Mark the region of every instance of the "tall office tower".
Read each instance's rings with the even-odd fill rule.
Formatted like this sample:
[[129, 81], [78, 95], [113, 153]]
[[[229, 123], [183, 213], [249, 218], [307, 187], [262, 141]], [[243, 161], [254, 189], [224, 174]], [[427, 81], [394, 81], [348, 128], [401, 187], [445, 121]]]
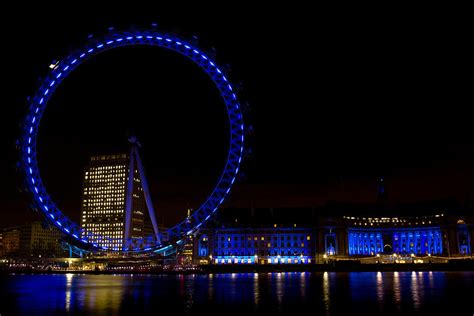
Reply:
[[105, 155], [92, 157], [84, 175], [84, 184], [82, 208], [82, 226], [83, 230], [82, 237], [99, 246], [112, 250], [120, 250], [130, 247], [135, 247], [142, 242], [145, 237], [150, 235], [150, 226], [156, 227], [152, 240], [148, 239], [147, 243], [154, 243], [159, 238], [154, 213], [149, 194], [145, 195], [148, 191], [136, 145], [133, 141], [130, 154]]
[[128, 154], [117, 154], [119, 155], [95, 156], [91, 157], [89, 166], [85, 169], [84, 178], [82, 209], [82, 238], [87, 237], [87, 233], [92, 233], [89, 240], [101, 247], [106, 247], [112, 249], [121, 249], [124, 237], [125, 201], [127, 185], [129, 158]]

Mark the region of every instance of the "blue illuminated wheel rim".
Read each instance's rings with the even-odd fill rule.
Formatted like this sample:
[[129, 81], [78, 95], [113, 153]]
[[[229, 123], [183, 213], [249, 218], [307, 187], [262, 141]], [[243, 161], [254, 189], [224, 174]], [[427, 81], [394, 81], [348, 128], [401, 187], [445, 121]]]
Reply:
[[[89, 42], [81, 49], [76, 51], [55, 65], [48, 75], [42, 82], [34, 97], [30, 101], [30, 108], [23, 129], [23, 134], [21, 140], [21, 162], [26, 178], [26, 186], [32, 194], [34, 202], [38, 210], [55, 226], [65, 234], [77, 242], [82, 248], [98, 251], [127, 251], [134, 252], [147, 251], [164, 252], [182, 242], [183, 238], [197, 231], [217, 210], [229, 194], [238, 174], [243, 155], [244, 145], [244, 125], [241, 108], [235, 91], [225, 74], [223, 69], [219, 67], [213, 59], [194, 45], [173, 35], [153, 30], [141, 31], [134, 31], [117, 32]], [[82, 231], [81, 227], [64, 215], [56, 205], [47, 192], [40, 175], [37, 160], [36, 141], [40, 122], [47, 104], [56, 89], [64, 79], [86, 60], [98, 54], [114, 48], [136, 45], [147, 45], [160, 47], [174, 51], [188, 58], [200, 66], [212, 78], [221, 95], [227, 110], [230, 127], [230, 140], [227, 160], [223, 171], [214, 189], [204, 202], [192, 215], [190, 219], [186, 219], [171, 228], [167, 231], [169, 242], [160, 244], [143, 244], [133, 249], [107, 249], [89, 241], [94, 234], [88, 232], [86, 237], [82, 237]]]

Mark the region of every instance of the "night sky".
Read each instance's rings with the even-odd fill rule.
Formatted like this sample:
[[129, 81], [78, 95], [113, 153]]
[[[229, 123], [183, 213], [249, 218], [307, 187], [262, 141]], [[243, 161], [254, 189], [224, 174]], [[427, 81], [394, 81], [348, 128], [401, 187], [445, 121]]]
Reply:
[[[19, 125], [26, 112], [26, 97], [33, 94], [39, 78], [46, 74], [51, 61], [64, 57], [70, 50], [81, 46], [89, 34], [106, 32], [108, 27], [148, 26], [155, 21], [162, 30], [177, 33], [186, 38], [198, 37], [198, 45], [206, 51], [215, 51], [218, 64], [230, 64], [230, 80], [241, 85], [240, 98], [250, 106], [244, 118], [253, 127], [243, 173], [226, 205], [243, 207], [316, 206], [330, 201], [373, 202], [376, 197], [377, 177], [385, 175], [390, 202], [399, 203], [452, 198], [464, 204], [474, 190], [474, 149], [472, 137], [471, 47], [463, 20], [445, 20], [436, 16], [358, 15], [338, 10], [326, 11], [300, 7], [238, 8], [231, 12], [221, 7], [220, 15], [197, 3], [186, 11], [164, 8], [83, 9], [70, 16], [59, 9], [22, 11], [18, 8], [2, 21], [2, 72], [4, 77], [1, 123], [3, 172], [0, 187], [2, 226], [21, 223], [33, 217], [26, 198], [18, 192], [22, 182], [15, 166], [17, 158], [15, 143], [20, 131]], [[56, 92], [43, 117], [38, 141], [40, 170], [47, 188], [64, 212], [76, 220], [79, 216], [82, 172], [91, 154], [113, 153], [127, 150], [127, 136], [137, 135], [143, 146], [141, 152], [160, 222], [170, 224], [183, 217], [187, 207], [196, 208], [213, 187], [225, 162], [228, 136], [227, 115], [217, 90], [204, 72], [184, 57], [158, 48], [132, 47], [109, 51], [88, 61], [67, 78]]]

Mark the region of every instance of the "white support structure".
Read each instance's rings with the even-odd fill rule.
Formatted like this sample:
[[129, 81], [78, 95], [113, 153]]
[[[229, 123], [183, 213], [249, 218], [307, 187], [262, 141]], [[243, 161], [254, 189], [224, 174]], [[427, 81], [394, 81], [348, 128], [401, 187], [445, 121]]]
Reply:
[[149, 191], [148, 185], [144, 172], [143, 166], [140, 159], [137, 148], [135, 146], [135, 152], [137, 165], [141, 181], [142, 181], [142, 186], [144, 193], [144, 195], [149, 214], [153, 227], [156, 238], [156, 242], [161, 245], [161, 240], [159, 231], [151, 198]]
[[151, 198], [147, 181], [145, 175], [144, 170], [138, 151], [137, 147], [141, 145], [138, 142], [135, 137], [131, 137], [129, 140], [131, 144], [130, 156], [129, 177], [128, 182], [126, 199], [125, 220], [125, 241], [130, 237], [130, 230], [132, 214], [133, 186], [135, 166], [138, 171], [140, 177], [146, 203], [150, 219], [151, 220], [155, 235], [157, 244], [161, 244], [161, 239], [155, 214]]

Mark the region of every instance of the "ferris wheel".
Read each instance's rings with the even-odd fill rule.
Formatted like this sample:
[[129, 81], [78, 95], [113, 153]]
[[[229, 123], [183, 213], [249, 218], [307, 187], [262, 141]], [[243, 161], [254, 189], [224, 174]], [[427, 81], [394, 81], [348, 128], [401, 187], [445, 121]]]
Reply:
[[[90, 39], [84, 46], [50, 67], [50, 71], [30, 101], [29, 109], [24, 123], [20, 142], [21, 164], [25, 176], [26, 186], [31, 195], [37, 209], [46, 217], [48, 221], [66, 235], [71, 242], [78, 247], [90, 251], [150, 252], [164, 253], [182, 243], [186, 237], [196, 232], [219, 208], [229, 194], [238, 174], [244, 152], [244, 143], [245, 127], [241, 107], [236, 92], [222, 67], [219, 66], [213, 58], [195, 45], [177, 36], [152, 29], [147, 30], [133, 30], [113, 32], [98, 38]], [[42, 116], [51, 97], [64, 79], [85, 61], [103, 52], [119, 47], [143, 45], [154, 46], [173, 51], [191, 60], [198, 65], [205, 71], [218, 89], [227, 112], [229, 125], [229, 146], [227, 160], [219, 178], [212, 192], [196, 210], [192, 215], [167, 230], [167, 241], [163, 241], [158, 238], [143, 238], [143, 242], [138, 244], [134, 243], [134, 247], [125, 247], [121, 249], [109, 249], [94, 242], [98, 237], [89, 232], [85, 232], [81, 226], [69, 219], [60, 209], [49, 195], [40, 175], [37, 158], [37, 138]], [[146, 240], [153, 240], [152, 244]]]

